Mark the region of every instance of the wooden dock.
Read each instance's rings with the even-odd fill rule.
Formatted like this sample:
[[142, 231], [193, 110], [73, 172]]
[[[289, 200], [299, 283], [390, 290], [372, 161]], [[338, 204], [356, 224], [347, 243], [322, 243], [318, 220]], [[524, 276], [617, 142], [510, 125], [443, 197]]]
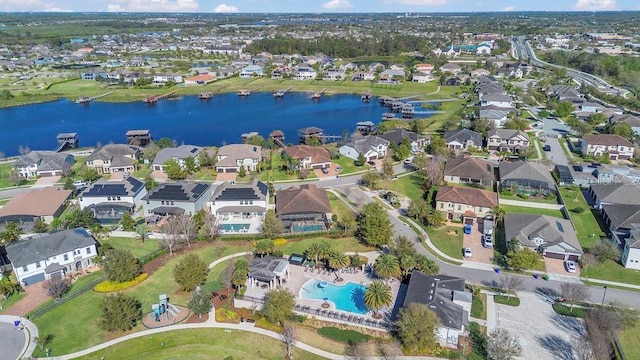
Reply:
[[361, 101], [366, 103], [370, 102], [372, 97], [371, 92], [371, 90], [366, 91], [361, 97]]
[[278, 90], [273, 93], [273, 96], [276, 98], [281, 98], [285, 96], [285, 94], [289, 92], [292, 88], [293, 87], [290, 87], [284, 90]]
[[173, 95], [179, 91], [175, 90], [168, 93], [161, 95], [152, 95], [145, 97], [142, 101], [149, 104], [154, 104], [161, 100], [165, 99]]
[[320, 99], [322, 95], [326, 92], [326, 88], [324, 88], [319, 92], [314, 92], [310, 97], [311, 99], [316, 100]]
[[200, 93], [198, 97], [202, 100], [207, 100], [212, 98], [213, 94], [214, 93]]
[[87, 97], [83, 96], [78, 98], [75, 102], [77, 104], [86, 104], [96, 99], [110, 95], [113, 92], [110, 92], [92, 97]]

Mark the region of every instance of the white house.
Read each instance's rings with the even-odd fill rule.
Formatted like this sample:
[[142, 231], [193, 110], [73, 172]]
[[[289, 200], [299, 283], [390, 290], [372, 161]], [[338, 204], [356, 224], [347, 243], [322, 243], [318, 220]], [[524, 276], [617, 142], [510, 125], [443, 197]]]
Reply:
[[184, 169], [186, 165], [185, 160], [188, 158], [194, 158], [195, 164], [198, 165], [198, 157], [204, 149], [203, 147], [192, 145], [182, 145], [175, 148], [165, 148], [159, 151], [156, 156], [153, 163], [153, 170], [164, 171], [164, 164], [169, 160], [175, 160], [182, 169]]
[[434, 80], [434, 78], [432, 78], [430, 74], [423, 72], [417, 72], [419, 73], [414, 73], [412, 76], [412, 82], [422, 83], [426, 83], [430, 81]]
[[476, 47], [476, 54], [479, 55], [490, 55], [491, 51], [491, 47], [489, 44], [483, 43]]
[[339, 150], [340, 154], [355, 160], [361, 154], [365, 157], [366, 161], [385, 158], [387, 150], [390, 145], [389, 141], [378, 137], [369, 135], [363, 138], [354, 140], [340, 147]]
[[633, 144], [628, 140], [618, 135], [608, 134], [599, 134], [597, 135], [585, 135], [581, 142], [581, 151], [582, 155], [600, 156], [607, 153], [612, 160], [629, 159], [633, 157], [635, 148]]
[[505, 95], [498, 93], [489, 93], [483, 95], [480, 99], [480, 106], [487, 106], [508, 107], [512, 107], [512, 98], [507, 95]]
[[238, 184], [226, 182], [216, 188], [211, 197], [210, 205], [212, 214], [216, 216], [221, 233], [245, 232], [246, 233], [256, 233], [260, 232], [265, 213], [267, 209], [269, 198], [269, 188], [267, 184], [254, 179], [250, 184]]
[[257, 171], [257, 168], [262, 159], [262, 152], [261, 147], [248, 144], [232, 144], [221, 147], [218, 151], [217, 156], [216, 170], [219, 172], [230, 173], [239, 172], [242, 166], [247, 171]]
[[162, 184], [142, 198], [143, 211], [147, 215], [153, 214], [163, 216], [188, 214], [187, 215], [191, 216], [205, 207], [211, 196], [211, 184], [206, 183], [188, 182], [180, 182], [176, 183], [168, 183]]
[[26, 286], [47, 280], [52, 276], [62, 276], [92, 266], [93, 260], [97, 255], [96, 241], [85, 229], [78, 228], [47, 234], [43, 234], [12, 243], [6, 246], [7, 257], [19, 282]]
[[262, 76], [263, 74], [263, 69], [261, 66], [257, 65], [248, 65], [242, 69], [239, 76], [242, 78], [251, 78], [255, 76]]
[[99, 222], [103, 224], [111, 224], [118, 223], [126, 211], [133, 213], [142, 203], [142, 199], [147, 193], [144, 183], [133, 177], [130, 176], [120, 181], [109, 181], [102, 179], [92, 184], [79, 195], [78, 200], [81, 209], [89, 208]]
[[86, 159], [86, 163], [89, 168], [94, 168], [100, 174], [104, 174], [120, 172], [131, 172], [135, 171], [137, 161], [140, 157], [141, 152], [139, 147], [125, 144], [108, 144], [97, 149]]
[[621, 262], [624, 267], [637, 270], [640, 270], [640, 224], [633, 224], [631, 233], [631, 237], [626, 240], [623, 249], [622, 248]]
[[182, 83], [183, 79], [182, 75], [176, 74], [157, 74], [153, 76], [152, 84], [157, 85], [163, 85], [169, 82]]
[[307, 80], [314, 79], [318, 76], [316, 70], [311, 67], [304, 65], [299, 65], [294, 71], [294, 79], [297, 80]]
[[40, 176], [61, 176], [65, 171], [70, 170], [74, 162], [74, 157], [69, 154], [59, 153], [52, 151], [33, 151], [26, 154], [17, 160], [12, 164], [13, 168], [17, 170], [20, 174], [22, 176], [26, 178]]
[[345, 71], [337, 69], [329, 69], [323, 72], [323, 79], [326, 80], [340, 81], [345, 79], [346, 75]]

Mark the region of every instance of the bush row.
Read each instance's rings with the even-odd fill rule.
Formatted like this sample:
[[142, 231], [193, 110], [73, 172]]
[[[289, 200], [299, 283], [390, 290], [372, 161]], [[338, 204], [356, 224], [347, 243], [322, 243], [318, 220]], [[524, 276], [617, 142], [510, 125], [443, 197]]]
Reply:
[[102, 293], [115, 292], [127, 289], [136, 285], [142, 282], [148, 278], [148, 273], [142, 273], [134, 279], [130, 281], [122, 282], [116, 282], [107, 280], [102, 282], [98, 284], [94, 287], [94, 291]]

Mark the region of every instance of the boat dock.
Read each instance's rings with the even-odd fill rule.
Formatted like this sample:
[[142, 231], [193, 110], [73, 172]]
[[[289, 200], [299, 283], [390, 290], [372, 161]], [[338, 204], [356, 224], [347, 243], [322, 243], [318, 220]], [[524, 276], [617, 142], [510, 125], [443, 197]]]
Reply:
[[356, 123], [356, 130], [362, 134], [363, 135], [367, 135], [375, 131], [375, 125], [373, 122], [369, 121], [364, 121]]
[[153, 139], [150, 133], [150, 130], [128, 130], [125, 135], [127, 140], [127, 144], [132, 145], [144, 147], [150, 144]]
[[289, 92], [292, 88], [293, 87], [290, 87], [284, 90], [278, 90], [274, 92], [273, 93], [273, 97], [277, 98], [281, 98], [285, 96], [285, 94]]
[[54, 150], [55, 152], [59, 152], [71, 149], [77, 148], [79, 141], [77, 133], [61, 133], [57, 135], [58, 146]]
[[319, 92], [314, 92], [310, 97], [311, 99], [316, 100], [320, 99], [322, 95], [326, 92], [326, 88], [324, 88]]
[[372, 98], [371, 91], [372, 90], [368, 90], [368, 91], [364, 93], [361, 97], [361, 101], [366, 103], [370, 102]]
[[280, 130], [275, 130], [270, 133], [269, 138], [270, 140], [274, 141], [275, 144], [282, 148], [285, 148], [286, 146], [284, 133]]
[[202, 100], [207, 100], [212, 98], [213, 94], [214, 93], [200, 93], [198, 97]]
[[77, 104], [86, 104], [96, 99], [110, 95], [113, 92], [110, 92], [92, 97], [87, 97], [83, 96], [78, 98], [75, 102]]
[[173, 95], [179, 91], [175, 90], [168, 93], [161, 95], [150, 95], [144, 98], [142, 101], [149, 104], [154, 104], [161, 100], [165, 99]]
[[322, 145], [328, 142], [343, 140], [343, 136], [339, 135], [325, 135], [323, 129], [316, 127], [306, 127], [298, 130], [299, 143], [309, 145], [314, 143], [313, 139], [317, 139]]
[[240, 89], [238, 92], [238, 96], [245, 97], [245, 96], [249, 96], [251, 95], [251, 91], [246, 89]]

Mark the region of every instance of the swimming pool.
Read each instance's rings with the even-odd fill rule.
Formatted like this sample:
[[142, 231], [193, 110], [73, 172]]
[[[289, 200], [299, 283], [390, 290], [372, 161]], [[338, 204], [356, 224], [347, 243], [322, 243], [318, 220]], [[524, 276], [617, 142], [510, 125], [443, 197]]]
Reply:
[[232, 231], [248, 230], [250, 228], [250, 224], [223, 224], [219, 226], [220, 230], [227, 232]]
[[323, 230], [323, 226], [319, 224], [311, 224], [307, 225], [295, 225], [291, 227], [292, 232], [306, 232], [317, 231], [321, 231]]
[[302, 287], [300, 291], [300, 297], [304, 299], [326, 300], [332, 302], [337, 310], [346, 311], [361, 314], [366, 314], [368, 310], [364, 303], [364, 294], [366, 287], [357, 283], [349, 282], [339, 286], [313, 279], [306, 282]]

